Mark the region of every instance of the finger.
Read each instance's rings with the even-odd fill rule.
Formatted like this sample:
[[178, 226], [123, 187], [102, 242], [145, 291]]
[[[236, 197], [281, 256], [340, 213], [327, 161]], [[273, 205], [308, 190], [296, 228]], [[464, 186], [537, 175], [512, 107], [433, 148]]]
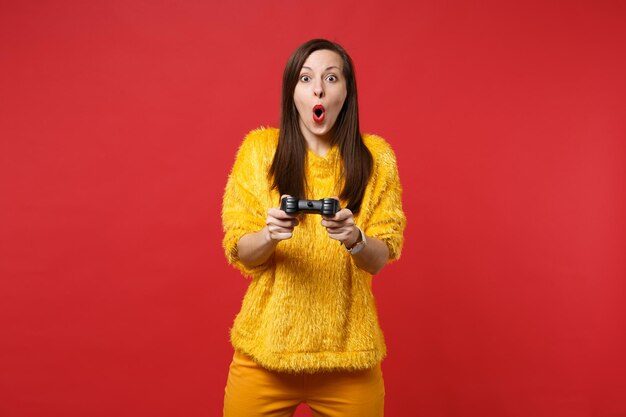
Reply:
[[293, 235], [293, 233], [291, 232], [276, 232], [274, 233], [270, 232], [270, 237], [274, 240], [283, 240], [290, 239]]
[[276, 212], [272, 211], [268, 211], [268, 215], [266, 219], [269, 221], [270, 219], [274, 221], [281, 222], [299, 221], [298, 220], [298, 216], [294, 215], [285, 214], [281, 214], [281, 209]]
[[339, 230], [341, 231], [329, 231], [329, 236], [330, 238], [344, 242], [348, 240], [349, 239], [351, 235], [349, 231], [343, 230]]
[[293, 219], [297, 218], [297, 214], [289, 214], [278, 208], [270, 208], [268, 211], [268, 216], [270, 216], [277, 219]]
[[341, 228], [342, 229], [327, 229], [328, 234], [332, 236], [340, 236], [349, 237], [351, 232], [349, 230]]
[[342, 209], [336, 213], [335, 214], [335, 219], [338, 220], [343, 220], [348, 219], [353, 217], [353, 213], [349, 209], [345, 208], [343, 209]]
[[349, 228], [355, 224], [353, 217], [349, 217], [347, 218], [342, 220], [338, 219], [322, 219], [321, 223], [323, 227], [337, 228], [341, 227], [345, 227]]
[[330, 219], [339, 221], [347, 219], [351, 217], [353, 217], [353, 213], [348, 209], [344, 208], [335, 213], [333, 216], [321, 216], [326, 219]]
[[340, 222], [332, 220], [327, 219], [323, 219], [320, 224], [324, 227], [332, 229], [335, 229], [343, 227], [343, 222]]
[[292, 229], [299, 224], [299, 222], [297, 218], [285, 219], [277, 219], [269, 216], [266, 220], [266, 225], [270, 226], [271, 225], [273, 226], [287, 228]]
[[344, 241], [347, 239], [348, 235], [349, 234], [343, 233], [330, 233], [329, 231], [329, 237], [335, 240]]
[[273, 226], [268, 226], [268, 231], [269, 229], [270, 233], [291, 233], [293, 232], [293, 228], [287, 228], [271, 225]]

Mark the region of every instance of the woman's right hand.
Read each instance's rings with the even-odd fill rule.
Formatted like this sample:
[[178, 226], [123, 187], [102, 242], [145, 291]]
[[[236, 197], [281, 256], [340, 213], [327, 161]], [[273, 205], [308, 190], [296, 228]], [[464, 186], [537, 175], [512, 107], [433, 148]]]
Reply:
[[247, 234], [241, 237], [237, 244], [238, 256], [241, 262], [248, 267], [253, 267], [262, 264], [268, 260], [273, 253], [278, 243], [282, 240], [291, 238], [293, 233], [293, 229], [299, 224], [298, 215], [291, 215], [286, 213], [278, 208], [269, 208], [266, 220], [266, 227], [257, 232]]
[[[296, 214], [288, 214], [279, 208], [269, 208], [266, 220], [267, 230], [268, 232], [266, 236], [267, 240], [275, 242], [292, 238], [294, 228], [299, 224], [298, 215]], [[282, 196], [281, 199], [287, 196]]]

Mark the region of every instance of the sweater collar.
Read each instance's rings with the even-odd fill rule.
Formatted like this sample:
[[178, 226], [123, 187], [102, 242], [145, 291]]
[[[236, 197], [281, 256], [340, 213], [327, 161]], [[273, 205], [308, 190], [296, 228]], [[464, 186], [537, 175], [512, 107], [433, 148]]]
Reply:
[[335, 167], [340, 155], [339, 154], [338, 145], [332, 145], [325, 155], [322, 156], [317, 154], [311, 150], [307, 148], [307, 164], [311, 167], [322, 169], [327, 168]]

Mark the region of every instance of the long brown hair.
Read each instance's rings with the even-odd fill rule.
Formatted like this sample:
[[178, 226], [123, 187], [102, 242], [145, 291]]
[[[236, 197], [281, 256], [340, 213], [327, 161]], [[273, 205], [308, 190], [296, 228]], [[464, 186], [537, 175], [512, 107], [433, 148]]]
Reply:
[[[359, 212], [364, 193], [372, 170], [373, 162], [372, 156], [362, 139], [359, 127], [357, 89], [353, 63], [346, 51], [339, 44], [323, 39], [314, 39], [306, 42], [296, 49], [287, 62], [283, 75], [282, 86], [280, 129], [278, 144], [269, 173], [273, 189], [277, 188], [281, 195], [286, 194], [300, 198], [305, 198], [306, 179], [305, 174], [306, 143], [299, 126], [299, 116], [294, 101], [294, 93], [302, 66], [310, 54], [318, 50], [330, 50], [339, 54], [343, 62], [343, 75], [346, 81], [347, 94], [342, 108], [332, 129], [332, 145], [338, 144], [343, 163], [342, 172], [343, 187], [339, 197], [347, 202], [347, 206], [354, 214]], [[320, 198], [332, 196], [316, 196]]]

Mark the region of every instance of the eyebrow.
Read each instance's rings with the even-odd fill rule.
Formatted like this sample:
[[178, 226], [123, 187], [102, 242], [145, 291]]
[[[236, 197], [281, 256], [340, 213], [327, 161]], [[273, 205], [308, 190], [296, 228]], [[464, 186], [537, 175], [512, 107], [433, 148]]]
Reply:
[[[337, 69], [338, 71], [340, 68], [336, 66], [331, 66], [327, 67], [324, 71], [327, 71], [333, 68]], [[303, 66], [302, 69], [307, 69], [312, 71], [313, 70], [312, 68], [307, 66]]]

